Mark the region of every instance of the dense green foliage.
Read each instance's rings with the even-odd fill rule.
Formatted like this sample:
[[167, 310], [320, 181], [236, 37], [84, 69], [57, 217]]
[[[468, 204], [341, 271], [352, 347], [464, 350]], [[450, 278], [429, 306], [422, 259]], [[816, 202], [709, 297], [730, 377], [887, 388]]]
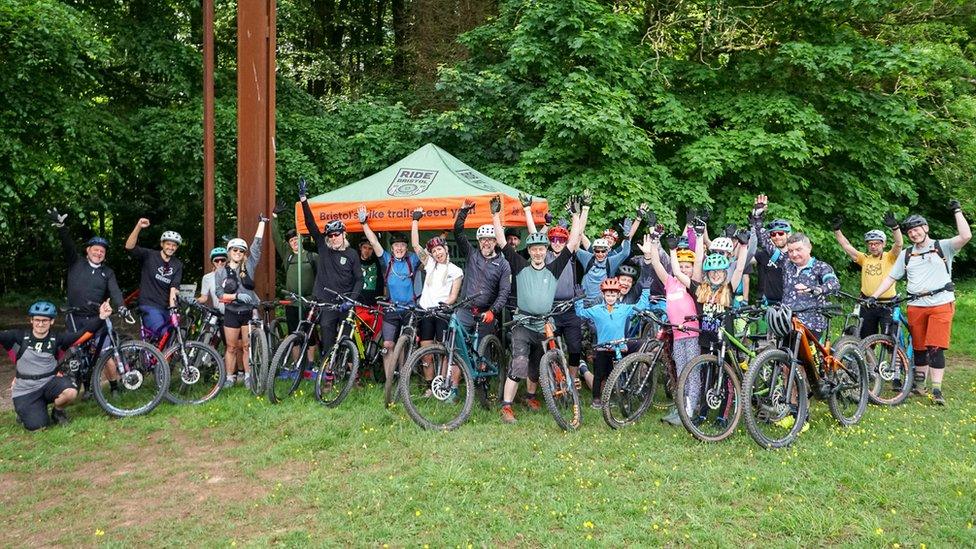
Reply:
[[[297, 176], [308, 176], [317, 194], [364, 176], [431, 140], [494, 177], [561, 202], [571, 190], [596, 189], [595, 224], [618, 220], [646, 199], [672, 226], [688, 204], [713, 208], [717, 224], [742, 220], [754, 193], [769, 193], [772, 215], [788, 217], [813, 235], [820, 254], [842, 261], [828, 233], [830, 218], [844, 214], [852, 236], [879, 225], [884, 209], [929, 214], [935, 234], [950, 234], [944, 202], [955, 194], [972, 213], [976, 167], [976, 7], [963, 0], [778, 1], [750, 7], [722, 1], [635, 2], [484, 0], [449, 9], [439, 0], [346, 3], [323, 0], [279, 1], [278, 192], [290, 197]], [[72, 213], [71, 226], [79, 239], [96, 231], [110, 238], [124, 285], [134, 285], [131, 262], [117, 257], [133, 222], [143, 214], [157, 222], [144, 238], [148, 242], [166, 227], [191, 235], [185, 253], [192, 270], [199, 269], [201, 221], [202, 159], [200, 17], [197, 0], [138, 1], [0, 0], [0, 175], [0, 291], [55, 287], [60, 273], [54, 234], [45, 230], [42, 212], [54, 204]], [[235, 232], [235, 3], [220, 0], [217, 4], [217, 235]], [[434, 89], [428, 76], [436, 64], [443, 63]], [[440, 21], [437, 32], [417, 21]], [[481, 19], [485, 24], [457, 36]]]

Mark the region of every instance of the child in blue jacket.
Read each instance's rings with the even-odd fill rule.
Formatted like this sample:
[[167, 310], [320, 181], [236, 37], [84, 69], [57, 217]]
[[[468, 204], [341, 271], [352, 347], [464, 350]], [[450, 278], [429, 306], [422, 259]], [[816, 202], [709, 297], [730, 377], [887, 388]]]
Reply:
[[[618, 303], [621, 289], [617, 278], [607, 278], [599, 285], [605, 302], [586, 308], [581, 300], [575, 303], [576, 314], [581, 318], [591, 320], [596, 328], [596, 345], [602, 345], [608, 342], [624, 338], [628, 322], [637, 312], [645, 310], [649, 307], [649, 289], [643, 290], [637, 303], [633, 304]], [[607, 350], [601, 350], [594, 353], [594, 378], [592, 387], [593, 395], [592, 407], [600, 409], [603, 405], [601, 398], [603, 383], [611, 373], [615, 352]], [[622, 350], [627, 351], [624, 344]]]

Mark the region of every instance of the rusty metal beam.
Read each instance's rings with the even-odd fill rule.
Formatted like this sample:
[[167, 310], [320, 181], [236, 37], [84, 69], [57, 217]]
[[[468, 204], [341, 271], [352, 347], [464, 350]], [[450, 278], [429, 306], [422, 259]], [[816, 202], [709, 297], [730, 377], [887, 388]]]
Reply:
[[[274, 204], [275, 166], [275, 27], [275, 0], [238, 0], [238, 49], [237, 84], [238, 100], [237, 123], [238, 130], [237, 193], [238, 234], [250, 242], [255, 232], [259, 212], [269, 216]], [[275, 283], [275, 264], [274, 249], [266, 233], [259, 269], [255, 277], [257, 291], [265, 300], [273, 296]]]
[[214, 106], [215, 102], [214, 79], [215, 55], [214, 44], [214, 0], [202, 0], [203, 22], [203, 123], [204, 127], [203, 154], [203, 225], [204, 229], [203, 260], [204, 272], [210, 272], [212, 264], [209, 257], [210, 248], [215, 245], [215, 119]]

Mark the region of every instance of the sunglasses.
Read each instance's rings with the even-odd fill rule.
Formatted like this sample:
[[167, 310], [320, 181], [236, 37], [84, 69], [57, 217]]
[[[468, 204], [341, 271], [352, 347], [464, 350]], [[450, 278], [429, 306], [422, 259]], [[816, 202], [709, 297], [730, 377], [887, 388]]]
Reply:
[[226, 263], [228, 259], [224, 258], [217, 258], [212, 260], [212, 262], [215, 264], [219, 264]]
[[772, 237], [776, 237], [783, 236], [787, 234], [785, 231], [772, 231], [768, 234]]
[[334, 233], [329, 233], [326, 235], [330, 238], [340, 236], [344, 233], [338, 232], [332, 232]]
[[567, 238], [559, 237], [554, 237], [549, 240], [553, 243], [565, 243], [569, 240]]
[[597, 249], [596, 248], [592, 251], [595, 253], [607, 253], [608, 251], [609, 250], [605, 248], [601, 248]]

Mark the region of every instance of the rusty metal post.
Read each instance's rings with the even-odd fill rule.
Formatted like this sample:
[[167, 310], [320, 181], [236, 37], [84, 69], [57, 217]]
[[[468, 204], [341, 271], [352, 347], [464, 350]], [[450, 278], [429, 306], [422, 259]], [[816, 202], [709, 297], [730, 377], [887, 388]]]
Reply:
[[[274, 132], [275, 124], [275, 0], [238, 0], [238, 54], [237, 77], [238, 105], [237, 118], [238, 126], [237, 193], [238, 235], [251, 242], [258, 222], [258, 214], [262, 212], [269, 217], [274, 204], [275, 162]], [[274, 295], [275, 258], [273, 246], [266, 234], [260, 265], [255, 277], [257, 291], [265, 300]]]
[[203, 18], [203, 113], [204, 136], [203, 145], [203, 218], [204, 236], [202, 265], [205, 273], [210, 271], [212, 266], [209, 255], [210, 249], [215, 243], [215, 123], [214, 68], [215, 64], [214, 41], [214, 0], [203, 0], [202, 4]]

